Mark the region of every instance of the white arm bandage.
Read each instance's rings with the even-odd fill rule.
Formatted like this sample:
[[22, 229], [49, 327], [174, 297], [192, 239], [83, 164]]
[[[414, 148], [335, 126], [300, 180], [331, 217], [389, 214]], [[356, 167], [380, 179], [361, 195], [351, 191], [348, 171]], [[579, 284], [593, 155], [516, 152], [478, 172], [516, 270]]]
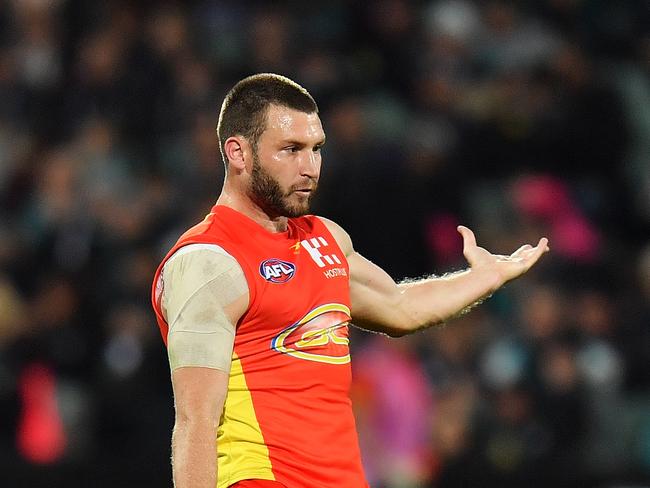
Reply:
[[164, 286], [162, 298], [162, 310], [169, 325], [168, 342], [168, 353], [171, 370], [186, 366], [199, 366], [217, 369], [229, 373], [234, 342], [235, 326], [224, 312], [224, 308], [248, 292], [245, 276], [238, 262], [218, 245], [192, 244], [182, 248], [169, 258], [163, 269], [162, 275]]

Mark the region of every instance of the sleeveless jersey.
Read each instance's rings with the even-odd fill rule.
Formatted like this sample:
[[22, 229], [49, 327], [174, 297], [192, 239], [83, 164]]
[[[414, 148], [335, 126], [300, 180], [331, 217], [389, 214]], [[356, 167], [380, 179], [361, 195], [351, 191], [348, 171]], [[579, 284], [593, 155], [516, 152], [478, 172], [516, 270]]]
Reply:
[[364, 478], [349, 393], [351, 378], [348, 332], [350, 317], [349, 270], [346, 258], [326, 226], [315, 215], [289, 219], [287, 232], [271, 233], [246, 216], [228, 207], [215, 205], [210, 214], [200, 223], [183, 234], [158, 268], [152, 291], [152, 300], [163, 339], [166, 343], [168, 327], [161, 313], [160, 298], [164, 285], [159, 278], [165, 261], [178, 249], [191, 243], [212, 243], [221, 246], [239, 262], [247, 279], [250, 297], [248, 309], [237, 324], [228, 391], [217, 435], [218, 467], [218, 488], [224, 488], [244, 479], [276, 480], [289, 488], [364, 488], [368, 486]]

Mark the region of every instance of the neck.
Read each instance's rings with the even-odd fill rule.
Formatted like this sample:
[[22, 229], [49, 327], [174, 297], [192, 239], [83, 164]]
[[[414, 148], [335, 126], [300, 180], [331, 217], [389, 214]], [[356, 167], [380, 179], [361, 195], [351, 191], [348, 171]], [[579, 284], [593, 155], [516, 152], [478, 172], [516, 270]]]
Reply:
[[221, 193], [216, 203], [218, 205], [223, 205], [231, 208], [245, 215], [253, 220], [267, 230], [274, 233], [287, 231], [288, 221], [287, 217], [281, 216], [271, 216], [261, 207], [253, 201], [242, 191], [235, 188], [226, 180]]

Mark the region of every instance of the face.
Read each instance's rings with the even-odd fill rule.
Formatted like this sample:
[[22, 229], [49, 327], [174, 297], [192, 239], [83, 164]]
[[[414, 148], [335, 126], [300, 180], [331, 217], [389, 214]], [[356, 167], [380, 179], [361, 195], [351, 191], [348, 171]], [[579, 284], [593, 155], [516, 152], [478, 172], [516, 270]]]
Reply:
[[316, 113], [305, 113], [284, 107], [272, 105], [267, 112], [267, 125], [258, 142], [257, 150], [253, 152], [253, 162], [249, 190], [249, 197], [272, 217], [280, 216], [297, 217], [308, 213], [311, 199], [317, 187], [321, 164], [321, 148], [325, 141], [325, 137], [319, 117]]

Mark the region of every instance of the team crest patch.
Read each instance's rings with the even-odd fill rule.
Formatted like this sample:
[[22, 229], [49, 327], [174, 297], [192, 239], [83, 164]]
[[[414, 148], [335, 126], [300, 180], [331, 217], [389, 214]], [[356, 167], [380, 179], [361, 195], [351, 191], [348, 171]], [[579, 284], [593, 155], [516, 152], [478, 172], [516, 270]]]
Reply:
[[260, 265], [259, 270], [261, 276], [266, 280], [273, 283], [286, 283], [294, 277], [296, 270], [296, 265], [292, 263], [275, 258], [264, 260]]
[[284, 329], [272, 340], [271, 348], [276, 351], [300, 359], [338, 365], [350, 363], [348, 329], [347, 325], [351, 321], [349, 308], [343, 304], [331, 303], [319, 306], [311, 310], [297, 322]]

